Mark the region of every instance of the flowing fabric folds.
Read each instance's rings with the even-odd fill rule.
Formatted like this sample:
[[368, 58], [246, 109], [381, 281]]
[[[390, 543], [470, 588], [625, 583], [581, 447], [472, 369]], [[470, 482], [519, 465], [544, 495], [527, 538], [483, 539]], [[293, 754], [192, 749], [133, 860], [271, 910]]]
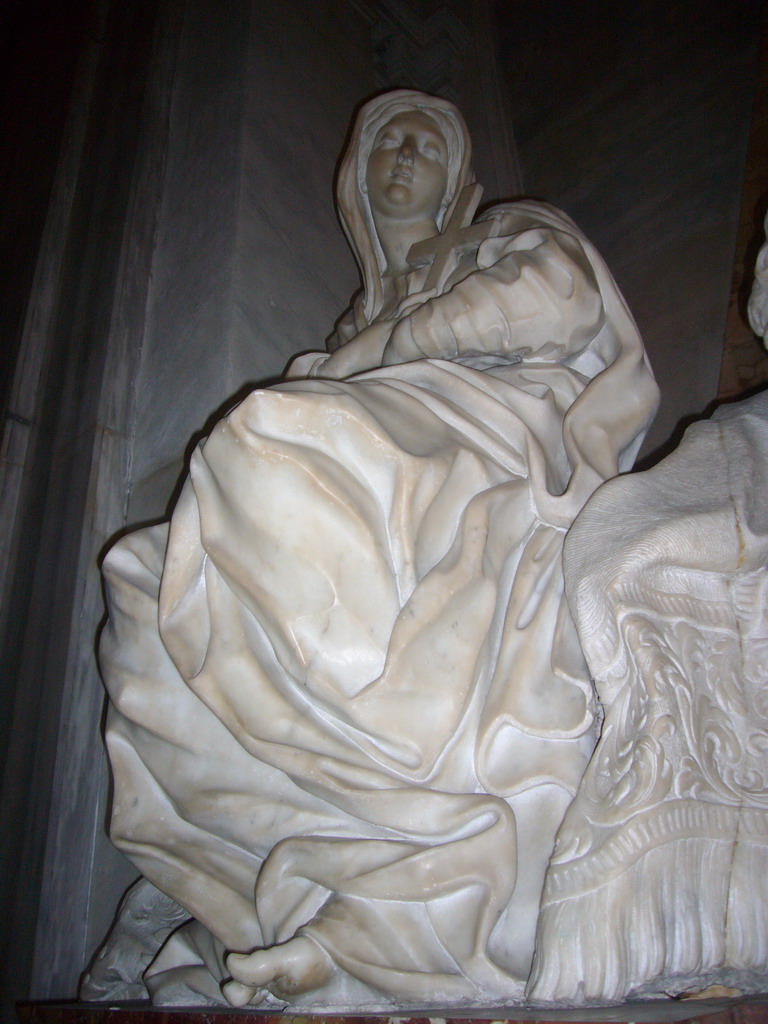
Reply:
[[[537, 510], [536, 493], [564, 487], [566, 468], [555, 440], [583, 378], [562, 367], [507, 366], [490, 373], [441, 361], [422, 361], [340, 382], [305, 380], [254, 393], [221, 422], [193, 457], [190, 476], [172, 520], [166, 549], [162, 526], [132, 535], [116, 545], [105, 563], [112, 607], [101, 656], [113, 706], [108, 736], [117, 787], [112, 834], [150, 879], [181, 902], [230, 949], [281, 943], [303, 927], [353, 976], [392, 994], [470, 998], [475, 990], [512, 994], [518, 982], [488, 955], [490, 935], [513, 894], [517, 873], [515, 798], [530, 804], [532, 792], [562, 791], [563, 807], [575, 790], [593, 742], [590, 686], [562, 594], [561, 529], [548, 525]], [[533, 450], [547, 469], [543, 480], [529, 479]], [[142, 636], [158, 613], [160, 629], [151, 648]], [[442, 909], [448, 896], [458, 905], [461, 926]], [[551, 847], [552, 827], [525, 840]]]
[[[216, 997], [224, 949], [240, 952], [283, 969], [289, 942], [338, 968], [329, 982], [305, 978], [292, 1006], [356, 1008], [389, 998], [403, 1005], [505, 1003], [521, 998], [533, 955], [540, 896], [558, 829], [595, 744], [593, 688], [563, 593], [563, 536], [597, 485], [631, 464], [655, 407], [658, 393], [633, 319], [602, 259], [566, 215], [529, 200], [490, 208], [473, 226], [470, 246], [454, 216], [474, 182], [467, 125], [448, 101], [398, 89], [362, 106], [337, 176], [338, 211], [360, 267], [363, 288], [328, 343], [332, 355], [304, 354], [289, 369], [296, 378], [253, 393], [220, 422], [191, 458], [190, 473], [170, 523], [122, 539], [104, 561], [111, 610], [100, 657], [112, 704], [107, 735], [115, 783], [112, 837], [147, 877], [197, 919], [162, 948], [147, 977], [159, 1003], [189, 967]], [[432, 264], [391, 268], [370, 202], [366, 169], [379, 131], [395, 117], [412, 113], [428, 117], [445, 142], [447, 189], [422, 241], [436, 247]], [[264, 983], [243, 973], [236, 996], [262, 998]], [[436, 253], [448, 238], [454, 250], [442, 270]]]

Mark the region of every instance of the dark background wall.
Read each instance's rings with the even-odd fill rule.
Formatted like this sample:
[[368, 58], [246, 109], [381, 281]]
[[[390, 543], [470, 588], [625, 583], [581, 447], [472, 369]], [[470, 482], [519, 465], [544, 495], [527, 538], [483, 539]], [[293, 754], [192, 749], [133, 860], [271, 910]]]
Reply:
[[756, 78], [764, 5], [750, 0], [724, 0], [712, 5], [696, 0], [620, 0], [549, 4], [496, 2], [501, 60], [508, 86], [512, 119], [525, 191], [565, 209], [596, 244], [614, 274], [636, 318], [662, 388], [662, 408], [644, 449], [647, 453], [667, 441], [681, 417], [701, 415], [716, 396], [738, 216]]
[[[82, 528], [93, 506], [93, 434], [108, 351], [103, 341], [111, 316], [155, 22], [155, 4], [142, 0], [126, 5], [31, 2], [9, 14], [5, 74], [5, 108], [11, 130], [4, 138], [3, 259], [10, 267], [2, 283], [6, 369], [18, 353], [15, 378], [6, 394], [2, 457], [2, 600], [0, 604], [0, 864], [0, 996], [4, 1019], [10, 1020], [13, 1000], [29, 993], [40, 914], [45, 855], [52, 829], [54, 768], [59, 750], [68, 748], [80, 792], [94, 784], [88, 758], [61, 733], [68, 673], [79, 658], [76, 624], [83, 611]], [[73, 936], [87, 909], [79, 906], [75, 921], [55, 922], [60, 934]], [[73, 882], [72, 873], [59, 872], [54, 884], [62, 891]], [[84, 649], [92, 658], [93, 640], [85, 638]], [[83, 820], [78, 831], [87, 834], [90, 824]]]
[[0, 350], [0, 411], [5, 412], [7, 389], [14, 368], [25, 311], [55, 172], [79, 55], [91, 5], [89, 0], [6, 0], [0, 7], [0, 104], [4, 126], [0, 138]]

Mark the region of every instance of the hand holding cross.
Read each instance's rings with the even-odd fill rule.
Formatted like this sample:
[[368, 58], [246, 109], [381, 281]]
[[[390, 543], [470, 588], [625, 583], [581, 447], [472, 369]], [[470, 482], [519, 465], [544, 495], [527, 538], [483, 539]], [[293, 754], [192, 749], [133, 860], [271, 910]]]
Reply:
[[408, 252], [407, 261], [412, 267], [423, 267], [432, 263], [423, 288], [423, 292], [433, 291], [440, 295], [446, 282], [455, 269], [462, 255], [476, 247], [493, 232], [494, 222], [488, 221], [472, 224], [472, 220], [481, 199], [483, 188], [479, 183], [472, 183], [463, 188], [449, 220], [439, 234], [415, 243]]

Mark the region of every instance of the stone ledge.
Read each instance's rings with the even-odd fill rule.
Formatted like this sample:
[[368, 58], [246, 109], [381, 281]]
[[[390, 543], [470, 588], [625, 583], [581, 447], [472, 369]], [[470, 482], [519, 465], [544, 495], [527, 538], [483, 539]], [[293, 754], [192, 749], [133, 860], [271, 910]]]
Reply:
[[585, 1024], [606, 1024], [610, 1022], [642, 1022], [646, 1024], [666, 1024], [671, 1021], [706, 1024], [768, 1024], [768, 995], [738, 1000], [714, 999], [634, 1002], [618, 1006], [552, 1011], [533, 1008], [499, 1008], [495, 1015], [489, 1010], [474, 1009], [448, 1016], [435, 1009], [422, 1012], [430, 1016], [413, 1016], [382, 1013], [374, 1014], [276, 1013], [272, 1010], [212, 1008], [152, 1008], [146, 1003], [18, 1002], [17, 1006], [18, 1024], [243, 1024], [243, 1017], [258, 1018], [258, 1024], [487, 1024], [521, 1024], [534, 1021], [541, 1024], [569, 1021]]

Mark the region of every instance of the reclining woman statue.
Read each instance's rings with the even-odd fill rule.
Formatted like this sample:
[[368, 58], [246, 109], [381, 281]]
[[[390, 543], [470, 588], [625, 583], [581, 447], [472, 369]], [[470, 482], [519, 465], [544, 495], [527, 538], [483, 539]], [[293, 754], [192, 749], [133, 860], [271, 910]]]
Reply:
[[281, 1001], [312, 1008], [509, 1003], [522, 998], [533, 954], [540, 895], [556, 833], [595, 744], [596, 716], [592, 686], [564, 598], [561, 557], [564, 533], [597, 485], [630, 466], [657, 403], [657, 391], [635, 324], [602, 260], [568, 217], [546, 205], [529, 200], [493, 207], [471, 224], [478, 198], [466, 125], [452, 104], [420, 93], [397, 90], [362, 106], [338, 178], [338, 211], [363, 275], [363, 287], [324, 354], [300, 355], [281, 384], [252, 394], [220, 422], [192, 457], [189, 476], [170, 523], [125, 536], [104, 560], [110, 615], [101, 643], [101, 664], [110, 699], [107, 739], [114, 779], [111, 838], [154, 885], [179, 903], [192, 920], [172, 935], [145, 976], [155, 1001], [171, 1001], [180, 989], [239, 1005]]

